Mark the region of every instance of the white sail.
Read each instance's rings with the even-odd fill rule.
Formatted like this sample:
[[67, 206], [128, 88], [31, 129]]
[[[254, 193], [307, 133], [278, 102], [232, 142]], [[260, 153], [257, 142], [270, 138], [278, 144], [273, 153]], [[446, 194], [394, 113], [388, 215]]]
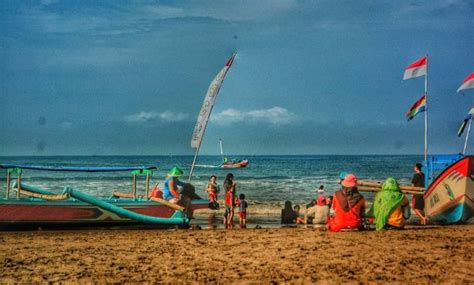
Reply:
[[216, 76], [211, 83], [209, 87], [198, 117], [194, 130], [191, 141], [191, 147], [196, 149], [199, 148], [213, 107], [218, 93], [225, 77], [233, 62], [236, 53], [235, 52]]

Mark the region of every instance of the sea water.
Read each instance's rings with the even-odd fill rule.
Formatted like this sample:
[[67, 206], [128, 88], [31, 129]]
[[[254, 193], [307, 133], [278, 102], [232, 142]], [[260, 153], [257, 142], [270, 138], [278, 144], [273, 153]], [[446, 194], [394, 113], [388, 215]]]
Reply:
[[[300, 156], [234, 156], [233, 159], [247, 159], [251, 162], [248, 167], [237, 169], [223, 169], [216, 167], [223, 160], [218, 156], [199, 156], [192, 180], [198, 195], [204, 198], [208, 197], [205, 190], [210, 175], [216, 175], [221, 189], [225, 176], [229, 173], [234, 173], [234, 179], [237, 184], [237, 192], [245, 194], [249, 204], [249, 212], [264, 214], [278, 212], [286, 199], [296, 204], [306, 204], [317, 197], [316, 189], [322, 184], [326, 190], [326, 195], [331, 195], [339, 189], [338, 176], [341, 171], [352, 172], [361, 180], [375, 180], [382, 181], [388, 177], [394, 177], [402, 184], [409, 184], [413, 173], [413, 165], [417, 162], [422, 161], [422, 156], [410, 155], [385, 156], [381, 155], [350, 156], [344, 155], [319, 155], [311, 156], [304, 155]], [[0, 163], [56, 166], [158, 166], [150, 182], [152, 188], [157, 182], [161, 189], [167, 173], [175, 164], [184, 170], [185, 174], [180, 180], [187, 181], [193, 157], [189, 156], [70, 156], [24, 157], [0, 157]], [[130, 172], [89, 173], [83, 172], [59, 172], [24, 170], [23, 175], [23, 182], [44, 188], [59, 194], [65, 186], [80, 190], [98, 197], [109, 197], [113, 191], [132, 192], [132, 177]], [[0, 171], [0, 192], [6, 188], [6, 171]], [[137, 183], [139, 192], [144, 193], [145, 177], [139, 177]], [[223, 189], [219, 195], [219, 199], [223, 200]], [[372, 193], [365, 193], [368, 198], [372, 197]]]

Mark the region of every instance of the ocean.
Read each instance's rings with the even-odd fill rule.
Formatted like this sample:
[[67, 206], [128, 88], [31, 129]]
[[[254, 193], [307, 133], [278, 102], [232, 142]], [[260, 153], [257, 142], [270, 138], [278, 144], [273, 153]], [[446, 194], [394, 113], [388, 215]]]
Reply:
[[[413, 173], [413, 165], [417, 162], [422, 161], [422, 156], [410, 155], [370, 155], [358, 156], [336, 155], [303, 155], [299, 156], [234, 156], [233, 159], [247, 159], [251, 162], [248, 167], [239, 169], [223, 169], [212, 167], [221, 164], [221, 156], [199, 156], [192, 180], [198, 195], [206, 198], [205, 188], [211, 175], [216, 175], [221, 186], [227, 173], [232, 172], [238, 185], [237, 192], [245, 194], [250, 206], [249, 212], [264, 214], [278, 212], [285, 200], [304, 205], [317, 197], [316, 189], [321, 185], [325, 186], [327, 196], [339, 189], [337, 184], [338, 176], [341, 171], [351, 172], [357, 175], [359, 179], [374, 180], [382, 181], [390, 176], [395, 177], [402, 184], [409, 184]], [[185, 173], [182, 180], [187, 181], [193, 157], [189, 156], [50, 156], [46, 157], [30, 156], [20, 157], [0, 157], [0, 163], [23, 164], [51, 166], [123, 166], [152, 165], [158, 167], [151, 181], [151, 187], [157, 183], [162, 187], [164, 180], [169, 169], [176, 165], [182, 168]], [[96, 173], [58, 172], [24, 170], [23, 177], [23, 182], [46, 188], [53, 192], [60, 193], [66, 185], [98, 197], [110, 197], [112, 191], [132, 192], [132, 181], [130, 172]], [[140, 176], [137, 183], [139, 192], [144, 193], [145, 178]], [[5, 189], [6, 173], [1, 170], [0, 179], [0, 189]], [[373, 197], [371, 193], [366, 193], [367, 198]], [[224, 198], [221, 191], [219, 199]]]

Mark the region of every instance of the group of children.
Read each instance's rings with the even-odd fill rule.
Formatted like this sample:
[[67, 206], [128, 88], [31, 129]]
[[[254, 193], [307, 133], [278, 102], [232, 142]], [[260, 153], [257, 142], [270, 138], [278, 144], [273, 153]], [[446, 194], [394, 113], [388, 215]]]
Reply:
[[[239, 209], [238, 213], [239, 219], [239, 225], [243, 226], [246, 225], [246, 221], [247, 217], [246, 211], [248, 204], [245, 198], [245, 194], [242, 193], [238, 196], [236, 190], [238, 184], [234, 181], [234, 177], [232, 173], [228, 173], [224, 181], [223, 185], [225, 192], [225, 203], [224, 224], [227, 226], [232, 226], [233, 224], [234, 211], [237, 206]], [[214, 174], [213, 176], [211, 176], [208, 184], [206, 190], [208, 194], [209, 204], [210, 208], [214, 209], [218, 209], [219, 205], [217, 201], [218, 195], [220, 191], [219, 187], [217, 183], [217, 178]]]

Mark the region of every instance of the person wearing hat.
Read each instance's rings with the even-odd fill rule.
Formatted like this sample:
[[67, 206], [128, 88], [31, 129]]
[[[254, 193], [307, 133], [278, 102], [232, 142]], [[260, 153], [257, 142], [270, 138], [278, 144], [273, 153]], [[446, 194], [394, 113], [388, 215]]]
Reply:
[[178, 177], [182, 176], [184, 173], [179, 167], [175, 166], [169, 171], [169, 172], [167, 177], [164, 183], [163, 195], [163, 199], [164, 199], [172, 203], [178, 203], [180, 196], [180, 194], [177, 187], [179, 186], [183, 187], [187, 184], [180, 181], [179, 181]]
[[344, 179], [340, 184], [344, 187], [335, 193], [332, 206], [334, 210], [334, 216], [329, 219], [327, 225], [330, 232], [337, 232], [343, 229], [361, 229], [363, 226], [363, 219], [365, 216], [365, 198], [357, 191], [357, 178], [354, 174], [350, 173], [344, 177]]
[[338, 184], [341, 184], [345, 177], [348, 173], [346, 171], [342, 171], [341, 173], [340, 171]]
[[304, 224], [310, 223], [315, 224], [325, 224], [330, 210], [329, 206], [327, 206], [325, 194], [324, 185], [320, 185], [320, 187], [316, 190], [320, 196], [315, 200], [313, 200], [310, 204], [306, 206], [306, 209], [304, 217]]

